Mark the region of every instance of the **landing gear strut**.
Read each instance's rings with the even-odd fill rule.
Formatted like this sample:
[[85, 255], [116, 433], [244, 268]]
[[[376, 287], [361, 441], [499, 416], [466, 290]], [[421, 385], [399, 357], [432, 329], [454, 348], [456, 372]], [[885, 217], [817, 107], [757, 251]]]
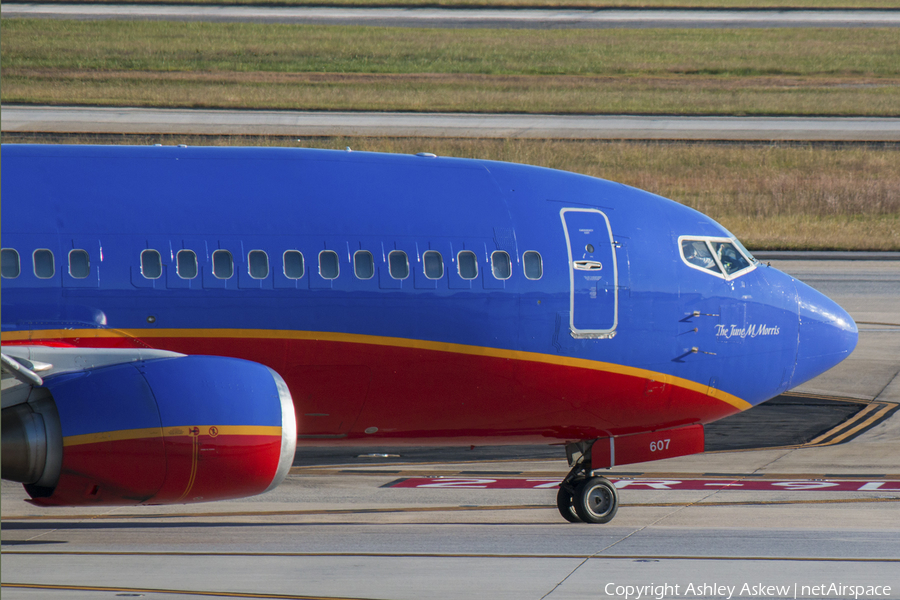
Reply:
[[578, 442], [580, 443], [567, 445], [567, 454], [572, 467], [568, 475], [560, 484], [557, 496], [557, 506], [561, 516], [571, 523], [606, 523], [612, 520], [618, 509], [618, 495], [615, 486], [604, 477], [593, 476], [590, 461], [590, 442]]

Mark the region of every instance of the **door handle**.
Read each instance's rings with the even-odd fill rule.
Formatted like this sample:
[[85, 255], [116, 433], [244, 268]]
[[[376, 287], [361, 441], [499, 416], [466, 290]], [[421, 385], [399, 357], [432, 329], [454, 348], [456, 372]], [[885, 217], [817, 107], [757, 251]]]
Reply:
[[599, 261], [583, 260], [578, 260], [573, 262], [574, 270], [595, 271], [602, 270], [602, 265]]

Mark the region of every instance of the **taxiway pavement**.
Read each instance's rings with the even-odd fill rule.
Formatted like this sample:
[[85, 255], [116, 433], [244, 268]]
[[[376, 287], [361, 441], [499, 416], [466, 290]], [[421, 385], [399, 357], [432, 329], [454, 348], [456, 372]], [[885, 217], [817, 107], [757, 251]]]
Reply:
[[157, 20], [359, 25], [403, 27], [463, 28], [747, 28], [800, 27], [900, 27], [900, 10], [689, 10], [667, 9], [586, 9], [404, 8], [400, 7], [368, 8], [209, 5], [121, 4], [5, 3], [2, 18], [21, 18]]
[[[900, 416], [895, 415], [850, 442], [826, 447], [785, 447], [748, 451], [710, 453], [617, 468], [610, 475], [637, 481], [620, 489], [622, 505], [614, 522], [604, 526], [567, 524], [556, 513], [551, 479], [563, 477], [567, 469], [563, 459], [411, 464], [387, 456], [370, 465], [296, 466], [281, 487], [254, 499], [193, 506], [46, 510], [26, 505], [20, 485], [2, 483], [2, 590], [4, 599], [82, 599], [136, 594], [153, 599], [195, 597], [421, 599], [495, 598], [516, 600], [624, 598], [625, 586], [668, 585], [664, 598], [740, 598], [852, 598], [862, 585], [861, 598], [900, 598]], [[900, 403], [900, 261], [773, 261], [773, 265], [803, 279], [840, 302], [860, 324], [860, 344], [853, 355], [835, 369], [801, 387], [800, 391], [890, 403]], [[495, 489], [483, 482], [509, 478], [551, 480], [547, 487]], [[405, 488], [392, 485], [405, 477], [441, 477], [442, 486]], [[742, 490], [742, 483], [773, 480], [783, 483], [777, 491]], [[658, 482], [691, 480], [699, 489], [674, 489]], [[860, 483], [853, 491], [839, 491], [828, 482]], [[726, 479], [735, 485], [703, 489], [704, 482]], [[840, 593], [826, 595], [830, 585]]]
[[430, 113], [331, 112], [297, 111], [177, 109], [94, 107], [67, 107], [4, 105], [0, 111], [0, 126], [3, 132], [54, 133], [249, 135], [306, 136], [389, 136], [586, 139], [609, 140], [835, 141], [844, 142], [900, 142], [900, 118], [848, 117], [680, 117], [668, 116]]

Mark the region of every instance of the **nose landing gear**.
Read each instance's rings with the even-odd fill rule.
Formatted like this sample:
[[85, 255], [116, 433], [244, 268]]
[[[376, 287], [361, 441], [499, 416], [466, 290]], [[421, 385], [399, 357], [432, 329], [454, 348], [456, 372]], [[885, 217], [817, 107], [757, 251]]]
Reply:
[[606, 478], [592, 475], [589, 459], [589, 446], [586, 453], [580, 443], [576, 446], [582, 449], [566, 449], [571, 463], [575, 464], [560, 485], [557, 495], [557, 506], [561, 516], [571, 523], [582, 522], [596, 524], [606, 523], [612, 520], [618, 510], [618, 495], [615, 486]]
[[610, 481], [603, 477], [589, 477], [576, 488], [573, 498], [573, 507], [578, 517], [585, 523], [607, 523], [615, 516], [618, 506], [618, 495], [615, 487]]
[[557, 495], [557, 507], [562, 517], [571, 523], [577, 523], [582, 522], [580, 517], [575, 511], [574, 502], [575, 488], [564, 482], [560, 484]]

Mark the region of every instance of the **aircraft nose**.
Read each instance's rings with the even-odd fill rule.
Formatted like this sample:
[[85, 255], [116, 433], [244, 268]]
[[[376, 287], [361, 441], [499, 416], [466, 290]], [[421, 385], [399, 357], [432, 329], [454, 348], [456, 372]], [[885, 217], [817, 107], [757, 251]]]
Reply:
[[799, 330], [797, 360], [790, 386], [794, 387], [828, 370], [849, 356], [858, 343], [858, 329], [856, 324], [847, 312], [836, 303], [802, 282], [796, 281], [798, 300]]

